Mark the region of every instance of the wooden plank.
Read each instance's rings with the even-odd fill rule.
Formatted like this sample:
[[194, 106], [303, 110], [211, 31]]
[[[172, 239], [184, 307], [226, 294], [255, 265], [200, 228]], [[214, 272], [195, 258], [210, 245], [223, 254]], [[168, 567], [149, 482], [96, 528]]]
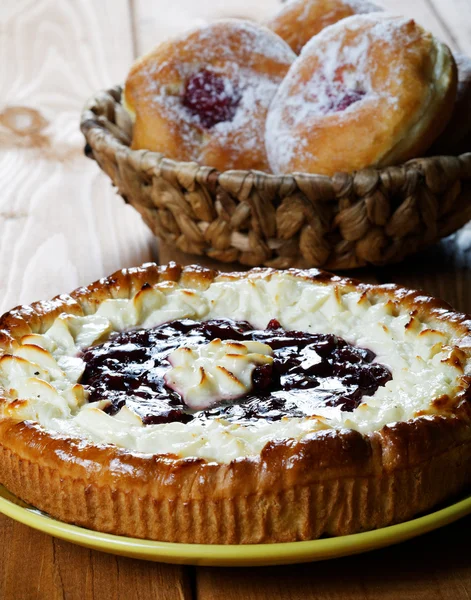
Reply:
[[[94, 163], [83, 156], [84, 140], [78, 128], [80, 110], [87, 97], [95, 91], [122, 81], [133, 57], [128, 0], [9, 0], [0, 2], [0, 179], [0, 279], [2, 283], [1, 309], [70, 290], [121, 267], [139, 264], [152, 258], [153, 237], [134, 210], [115, 194], [107, 178]], [[184, 600], [191, 597], [184, 568], [143, 562], [90, 551], [52, 538], [1, 516], [0, 521], [0, 598], [36, 599], [155, 598]]]
[[427, 0], [431, 9], [447, 30], [461, 51], [471, 57], [471, 6], [468, 0]]
[[196, 26], [222, 18], [241, 18], [250, 19], [262, 22], [275, 13], [281, 5], [281, 0], [257, 0], [253, 1], [235, 0], [177, 0], [170, 2], [149, 2], [145, 0], [133, 0], [133, 9], [137, 54], [142, 54], [150, 50], [161, 41]]
[[456, 234], [427, 250], [415, 256], [410, 257], [403, 263], [375, 270], [375, 274], [379, 281], [386, 283], [393, 282], [414, 289], [422, 289], [428, 294], [439, 297], [447, 301], [456, 309], [462, 312], [471, 313], [471, 226], [468, 225]]
[[164, 565], [120, 557], [86, 549], [66, 542], [60, 541], [42, 533], [15, 523], [9, 519], [1, 518], [0, 528], [2, 576], [0, 578], [0, 597], [5, 599], [84, 600], [94, 600], [106, 598], [113, 600], [137, 600], [145, 598], [155, 598], [159, 600], [190, 600], [191, 594], [188, 578], [180, 566]]
[[0, 279], [3, 283], [0, 309], [4, 310], [20, 302], [24, 303], [70, 290], [121, 267], [140, 263], [151, 258], [151, 236], [138, 215], [115, 194], [108, 180], [93, 162], [83, 156], [84, 139], [78, 128], [79, 115], [86, 98], [95, 91], [122, 81], [132, 59], [128, 4], [126, 0], [95, 3], [90, 0], [60, 2], [56, 0], [9, 0], [1, 6], [0, 57], [2, 67], [0, 71], [0, 179], [2, 183], [0, 202]]
[[197, 583], [197, 598], [203, 600], [260, 600], [264, 599], [303, 600], [400, 600], [469, 600], [471, 592], [471, 569], [468, 557], [468, 529], [471, 525], [471, 517], [427, 535], [396, 546], [362, 555], [323, 562], [309, 563], [302, 565], [252, 569], [199, 569]]
[[[443, 41], [449, 45], [452, 50], [461, 50], [460, 41], [462, 37], [455, 37], [447, 26], [433, 8], [430, 0], [374, 0], [376, 4], [395, 14], [403, 15], [414, 19], [424, 27], [436, 35]], [[440, 3], [448, 5], [454, 4], [456, 0], [433, 0], [435, 4]]]

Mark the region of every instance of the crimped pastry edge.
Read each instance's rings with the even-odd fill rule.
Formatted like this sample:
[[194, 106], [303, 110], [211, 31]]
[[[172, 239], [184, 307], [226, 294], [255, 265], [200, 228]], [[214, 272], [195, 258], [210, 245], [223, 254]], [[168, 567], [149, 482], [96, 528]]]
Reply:
[[[21, 498], [59, 519], [101, 531], [158, 540], [194, 543], [260, 543], [313, 539], [323, 535], [342, 535], [375, 528], [402, 521], [431, 508], [469, 485], [471, 468], [471, 411], [469, 407], [469, 385], [468, 381], [459, 402], [449, 414], [421, 417], [387, 427], [366, 436], [350, 430], [319, 432], [301, 441], [285, 440], [267, 444], [258, 458], [239, 459], [226, 464], [168, 455], [140, 455], [109, 445], [98, 445], [53, 434], [30, 422], [0, 421], [0, 481]], [[91, 314], [107, 297], [130, 297], [145, 284], [169, 279], [190, 287], [206, 287], [217, 277], [228, 279], [246, 277], [246, 273], [223, 275], [198, 267], [182, 268], [172, 263], [164, 268], [151, 263], [139, 268], [120, 271], [89, 286], [52, 300], [14, 309], [0, 319], [0, 345], [6, 353], [16, 346], [19, 338], [28, 333], [45, 331], [60, 313]], [[400, 301], [421, 313], [449, 322], [457, 332], [461, 349], [469, 355], [471, 348], [469, 317], [453, 312], [446, 303], [403, 288], [362, 284], [314, 269], [309, 271], [290, 271], [295, 276], [314, 280], [321, 284], [362, 288], [366, 294], [382, 294]], [[256, 268], [251, 274], [267, 278], [276, 271]]]
[[[338, 476], [279, 490], [275, 489], [235, 495], [225, 498], [213, 498], [210, 494], [188, 499], [147, 494], [141, 487], [139, 478], [131, 488], [100, 483], [71, 475], [63, 461], [55, 467], [40, 464], [2, 445], [0, 453], [0, 479], [8, 488], [20, 497], [61, 520], [99, 531], [122, 535], [170, 542], [216, 544], [247, 544], [298, 541], [318, 538], [323, 535], [338, 536], [378, 528], [406, 520], [433, 507], [464, 488], [471, 465], [471, 445], [468, 440], [423, 463], [407, 468], [381, 472], [367, 476], [353, 475]], [[173, 471], [173, 482], [178, 486], [179, 473]], [[32, 446], [37, 439], [33, 432]], [[15, 425], [10, 432], [15, 434]]]

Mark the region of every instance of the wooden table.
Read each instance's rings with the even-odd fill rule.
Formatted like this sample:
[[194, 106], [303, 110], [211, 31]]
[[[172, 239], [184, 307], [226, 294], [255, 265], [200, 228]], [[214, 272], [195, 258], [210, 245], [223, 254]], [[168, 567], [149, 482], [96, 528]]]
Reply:
[[[163, 262], [175, 257], [186, 262], [193, 260], [164, 247], [159, 248], [137, 214], [116, 196], [104, 174], [82, 154], [83, 140], [78, 130], [79, 113], [85, 99], [96, 90], [122, 81], [134, 56], [146, 50], [163, 37], [186, 26], [215, 16], [244, 16], [262, 18], [276, 7], [279, 0], [153, 0], [0, 0], [0, 276], [2, 283], [1, 310], [66, 291], [123, 267], [158, 258]], [[91, 551], [57, 540], [0, 516], [0, 598], [10, 600], [37, 599], [186, 599], [341, 599], [469, 599], [471, 592], [471, 570], [468, 537], [471, 518], [396, 547], [356, 557], [289, 567], [242, 569], [195, 568], [148, 563]], [[465, 229], [452, 238], [404, 264], [381, 270], [366, 270], [358, 275], [373, 280], [398, 282], [442, 296], [459, 309], [471, 311], [471, 228]], [[471, 0], [388, 0], [383, 3], [397, 12], [413, 16], [453, 47], [471, 55]]]

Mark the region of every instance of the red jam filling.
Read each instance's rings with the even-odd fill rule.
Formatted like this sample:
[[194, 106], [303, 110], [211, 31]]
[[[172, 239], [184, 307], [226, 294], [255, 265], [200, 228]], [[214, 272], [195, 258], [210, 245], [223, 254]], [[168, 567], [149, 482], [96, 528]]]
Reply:
[[232, 120], [234, 116], [240, 100], [240, 94], [237, 88], [225, 77], [207, 69], [202, 69], [188, 79], [183, 97], [183, 105], [187, 108], [194, 114], [198, 116], [202, 126], [209, 129], [220, 122]]
[[334, 112], [341, 112], [345, 110], [353, 104], [361, 100], [365, 96], [366, 92], [358, 90], [350, 90], [345, 88], [327, 87], [326, 92], [327, 101], [325, 103], [322, 107], [322, 112], [326, 114]]
[[[344, 77], [341, 71], [337, 71], [332, 81], [327, 79], [324, 75], [320, 75], [320, 87], [323, 91], [322, 105], [320, 109], [323, 114], [345, 111], [348, 107], [362, 100], [367, 93], [359, 85], [354, 89], [349, 89], [344, 81]], [[314, 90], [313, 100], [319, 102], [318, 90]]]
[[336, 112], [340, 112], [345, 110], [351, 105], [359, 101], [365, 96], [365, 92], [361, 91], [351, 90], [344, 90], [341, 94], [337, 94], [337, 96], [332, 99], [332, 104], [330, 110]]
[[[302, 417], [316, 414], [316, 408], [323, 406], [337, 406], [344, 411], [352, 411], [360, 404], [363, 396], [372, 394], [392, 378], [388, 369], [380, 364], [372, 362], [376, 355], [369, 350], [356, 347], [335, 336], [282, 329], [278, 321], [272, 319], [265, 330], [256, 330], [249, 323], [222, 319], [199, 322], [185, 319], [166, 323], [150, 329], [140, 329], [114, 334], [106, 343], [86, 349], [82, 355], [86, 367], [80, 382], [88, 388], [90, 401], [107, 400], [109, 404], [105, 411], [113, 415], [126, 405], [141, 417], [144, 424], [188, 422], [197, 417], [202, 419], [223, 418], [230, 421], [279, 420], [285, 416]], [[215, 338], [244, 341], [255, 340], [269, 344], [273, 350], [273, 364], [256, 367], [252, 375], [253, 387], [250, 393], [236, 401], [225, 402], [205, 411], [191, 411], [177, 393], [164, 385], [164, 374], [170, 367], [167, 357], [174, 349], [186, 345], [206, 344]]]

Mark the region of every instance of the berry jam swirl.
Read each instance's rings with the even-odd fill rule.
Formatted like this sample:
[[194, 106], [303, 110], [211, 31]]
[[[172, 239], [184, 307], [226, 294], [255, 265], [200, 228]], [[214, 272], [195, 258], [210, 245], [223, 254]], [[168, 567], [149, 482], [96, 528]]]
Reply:
[[[107, 399], [109, 403], [105, 411], [113, 416], [125, 405], [141, 417], [144, 424], [156, 424], [174, 422], [188, 422], [195, 418], [202, 420], [221, 418], [234, 422], [261, 420], [277, 421], [284, 417], [304, 417], [315, 414], [319, 406], [336, 406], [345, 411], [352, 411], [361, 403], [363, 396], [369, 396], [392, 379], [390, 371], [382, 365], [374, 362], [375, 354], [369, 350], [353, 346], [337, 336], [284, 330], [276, 320], [271, 320], [265, 330], [256, 330], [247, 322], [218, 319], [201, 322], [184, 319], [163, 324], [151, 329], [141, 329], [113, 334], [106, 343], [89, 348], [81, 354], [86, 366], [80, 382], [89, 392], [89, 402]], [[232, 402], [223, 402], [205, 411], [192, 411], [185, 404], [180, 395], [165, 385], [164, 374], [171, 367], [167, 357], [175, 349], [182, 346], [206, 344], [215, 338], [243, 341], [255, 340], [269, 345], [273, 351], [273, 364], [257, 366], [252, 375], [252, 389], [247, 395]]]

